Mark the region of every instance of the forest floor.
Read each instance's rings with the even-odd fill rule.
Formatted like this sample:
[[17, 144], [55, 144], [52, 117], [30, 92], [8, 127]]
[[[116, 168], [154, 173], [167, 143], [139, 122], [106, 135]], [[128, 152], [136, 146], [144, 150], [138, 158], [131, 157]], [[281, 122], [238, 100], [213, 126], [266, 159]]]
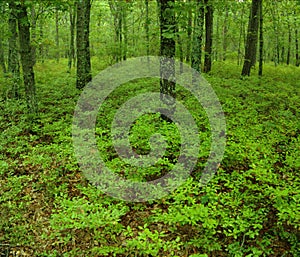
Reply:
[[[300, 256], [300, 85], [300, 73], [297, 67], [266, 65], [263, 77], [259, 79], [253, 70], [253, 76], [240, 79], [241, 67], [229, 62], [215, 62], [211, 73], [203, 75], [212, 86], [219, 98], [226, 117], [226, 145], [224, 157], [215, 175], [204, 188], [200, 186], [199, 180], [210, 150], [210, 128], [205, 112], [192, 96], [178, 86], [177, 97], [192, 114], [200, 130], [201, 149], [196, 166], [190, 178], [173, 192], [161, 199], [140, 203], [125, 202], [106, 195], [88, 182], [81, 172], [75, 157], [72, 138], [72, 123], [74, 111], [80, 92], [75, 89], [75, 71], [67, 72], [66, 59], [59, 62], [50, 61], [36, 66], [36, 80], [40, 114], [34, 123], [28, 122], [25, 101], [9, 99], [11, 84], [9, 78], [0, 77], [0, 256], [177, 256], [181, 257], [228, 256]], [[155, 79], [144, 79], [130, 82], [118, 88], [107, 100], [97, 120], [95, 131], [100, 154], [110, 168], [124, 177], [141, 181], [152, 180], [171, 170], [179, 154], [180, 136], [175, 125], [164, 121], [156, 114], [143, 115], [132, 127], [130, 141], [139, 154], [150, 152], [149, 137], [158, 130], [166, 137], [168, 144], [164, 157], [150, 169], [136, 169], [125, 163], [117, 156], [112, 144], [110, 127], [116, 108], [139, 92], [159, 91], [159, 82]], [[105, 68], [105, 64], [93, 59], [94, 75]]]

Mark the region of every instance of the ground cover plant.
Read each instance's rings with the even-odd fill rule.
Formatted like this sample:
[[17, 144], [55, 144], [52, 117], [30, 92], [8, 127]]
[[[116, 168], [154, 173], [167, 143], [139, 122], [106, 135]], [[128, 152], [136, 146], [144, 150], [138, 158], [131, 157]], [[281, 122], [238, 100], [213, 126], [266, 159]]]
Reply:
[[[163, 199], [142, 203], [129, 203], [109, 197], [87, 182], [81, 172], [73, 151], [71, 128], [73, 113], [80, 91], [74, 89], [75, 79], [74, 71], [67, 73], [65, 68], [67, 60], [63, 60], [58, 64], [51, 60], [36, 66], [36, 80], [40, 113], [35, 123], [29, 123], [24, 100], [12, 100], [7, 97], [11, 89], [10, 78], [1, 77], [0, 124], [1, 131], [0, 148], [0, 256], [188, 256], [192, 257], [217, 256], [300, 256], [300, 180], [299, 176], [300, 162], [300, 74], [297, 67], [274, 67], [270, 64], [265, 65], [266, 75], [261, 78], [252, 76], [241, 79], [236, 64], [229, 62], [216, 62], [211, 73], [204, 75], [219, 97], [226, 117], [227, 127], [226, 135], [227, 141], [225, 154], [216, 174], [206, 187], [200, 187], [199, 180], [210, 148], [210, 127], [204, 110], [196, 105], [193, 97], [185, 94], [183, 88], [177, 87], [178, 99], [188, 108], [200, 129], [201, 146], [196, 167], [188, 180], [171, 194]], [[132, 127], [130, 139], [133, 148], [142, 155], [150, 150], [149, 138], [157, 130], [166, 137], [168, 145], [164, 157], [154, 166], [148, 169], [132, 168], [118, 157], [113, 147], [110, 132], [111, 121], [118, 106], [129, 98], [144, 91], [158, 91], [159, 80], [145, 79], [130, 82], [120, 87], [109, 97], [97, 119], [95, 131], [101, 156], [114, 171], [127, 178], [142, 181], [152, 180], [168, 172], [176, 161], [180, 139], [176, 126], [161, 119], [159, 115], [151, 114], [141, 116]], [[93, 62], [94, 76], [107, 65], [94, 57]]]

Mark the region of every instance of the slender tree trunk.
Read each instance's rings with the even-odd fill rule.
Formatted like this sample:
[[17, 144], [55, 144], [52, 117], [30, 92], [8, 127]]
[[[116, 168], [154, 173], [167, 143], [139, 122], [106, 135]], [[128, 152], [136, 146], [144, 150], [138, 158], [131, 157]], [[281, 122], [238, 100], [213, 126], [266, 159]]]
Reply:
[[32, 44], [31, 45], [32, 51], [32, 55], [34, 66], [36, 62], [36, 28], [37, 20], [35, 8], [33, 4], [31, 6], [31, 40]]
[[245, 50], [245, 58], [243, 67], [242, 72], [242, 76], [250, 76], [251, 68], [255, 65], [256, 57], [257, 46], [258, 32], [258, 14], [260, 2], [261, 0], [252, 0], [251, 14], [250, 15], [248, 28], [247, 39]]
[[3, 73], [6, 73], [7, 71], [5, 61], [3, 46], [1, 34], [0, 36], [0, 65], [2, 68]]
[[60, 55], [59, 42], [59, 13], [57, 8], [56, 7], [55, 14], [55, 25], [56, 31], [55, 29], [56, 33], [55, 35], [56, 51], [56, 61], [59, 62]]
[[37, 114], [38, 110], [38, 106], [37, 102], [36, 95], [35, 79], [33, 65], [34, 67], [34, 62], [32, 54], [32, 49], [30, 41], [30, 24], [28, 18], [27, 9], [24, 3], [22, 2], [16, 5], [19, 34], [20, 51], [23, 74], [23, 77], [25, 89], [27, 103], [29, 114], [33, 114], [33, 115]]
[[242, 4], [241, 17], [241, 21], [239, 37], [238, 48], [238, 57], [237, 64], [240, 65], [242, 57], [241, 44], [242, 46], [242, 40], [243, 38], [243, 43], [245, 43], [245, 32], [243, 18], [244, 20], [244, 3], [243, 2], [239, 4]]
[[91, 4], [90, 0], [77, 0], [77, 21], [76, 25], [77, 31], [77, 70], [77, 76], [76, 87], [81, 90], [86, 84], [90, 82], [92, 78], [91, 71], [90, 53], [89, 38], [89, 34], [90, 14]]
[[128, 35], [127, 18], [127, 3], [125, 2], [122, 6], [122, 17], [123, 25], [122, 23], [123, 27], [124, 37], [124, 42], [123, 46], [125, 46], [121, 49], [123, 49], [123, 60], [125, 61], [127, 58], [128, 39]]
[[226, 59], [227, 48], [228, 42], [227, 42], [228, 26], [229, 9], [229, 8], [230, 7], [226, 6], [226, 10], [225, 15], [223, 29], [223, 58], [222, 58], [224, 62]]
[[[296, 66], [299, 67], [300, 65], [299, 51], [299, 47], [298, 34], [298, 29], [296, 24], [295, 31], [295, 49], [296, 55], [295, 53], [296, 59]], [[294, 11], [295, 16], [296, 18], [296, 11]]]
[[288, 21], [288, 46], [287, 55], [286, 64], [289, 65], [290, 63], [291, 48], [292, 38], [291, 28], [289, 20]]
[[122, 2], [119, 1], [109, 0], [109, 4], [112, 15], [113, 16], [115, 33], [116, 43], [116, 50], [114, 53], [114, 58], [116, 62], [120, 62], [122, 60], [123, 54], [122, 56], [123, 38], [122, 32], [123, 24], [122, 26], [123, 20], [122, 22], [123, 17]]
[[75, 36], [75, 30], [76, 12], [76, 3], [74, 7], [70, 7], [69, 13], [70, 23], [70, 43], [69, 48], [68, 63], [68, 67], [70, 73], [72, 66], [73, 59], [75, 64], [75, 46], [74, 42]]
[[273, 27], [275, 39], [274, 59], [274, 61], [275, 66], [277, 66], [279, 63], [280, 54], [279, 43], [278, 23], [278, 15], [276, 15], [277, 6], [276, 5], [276, 1], [271, 1], [271, 7], [272, 5], [271, 11], [273, 23]]
[[261, 77], [263, 73], [263, 50], [264, 46], [263, 29], [263, 9], [262, 0], [261, 0], [259, 4], [259, 68], [258, 75]]
[[[174, 6], [175, 0], [159, 0], [160, 14], [160, 53], [161, 57], [160, 67], [161, 77], [165, 78], [160, 80], [160, 87], [161, 99], [163, 103], [169, 106], [169, 110], [168, 115], [162, 115], [162, 118], [168, 121], [170, 121], [175, 111], [175, 102], [174, 100], [176, 96], [175, 87], [176, 83], [174, 82], [175, 78], [175, 26], [176, 28]], [[165, 36], [166, 31], [169, 35], [173, 33], [173, 37]]]
[[19, 51], [17, 43], [18, 38], [17, 27], [16, 11], [15, 4], [10, 2], [9, 7], [10, 11], [9, 16], [8, 23], [10, 35], [9, 36], [9, 40], [8, 61], [8, 71], [12, 74], [13, 78], [13, 97], [16, 99], [20, 98], [19, 97], [20, 74], [19, 54], [18, 50]]
[[[3, 40], [2, 35], [3, 37], [4, 32], [2, 28], [2, 25], [0, 28], [0, 65], [2, 68], [3, 73], [5, 74], [7, 71], [6, 65], [5, 62], [5, 56], [3, 46]], [[1, 7], [1, 15], [4, 15], [5, 11], [4, 9], [4, 5], [2, 6]]]
[[180, 73], [184, 72], [183, 71], [183, 64], [184, 60], [183, 49], [183, 43], [181, 37], [179, 33], [179, 26], [180, 25], [176, 24], [176, 29], [177, 37], [176, 35], [178, 48], [180, 63]]
[[145, 22], [145, 26], [146, 42], [146, 55], [149, 56], [150, 54], [150, 44], [149, 27], [150, 23], [149, 14], [149, 0], [145, 0], [146, 17]]
[[192, 0], [188, 0], [188, 4], [189, 4], [188, 8], [187, 27], [187, 35], [188, 41], [187, 39], [186, 54], [186, 62], [189, 63], [191, 59], [191, 52], [192, 34], [192, 19], [193, 17], [192, 12], [192, 8], [191, 3], [192, 5]]
[[193, 37], [193, 41], [192, 60], [191, 67], [197, 71], [200, 72], [201, 67], [202, 51], [202, 39], [203, 35], [204, 15], [204, 7], [203, 0], [197, 0], [195, 17], [194, 28]]
[[212, 61], [212, 51], [213, 31], [213, 7], [211, 2], [209, 1], [211, 0], [204, 0], [206, 9], [205, 18], [205, 29], [206, 33], [205, 48], [205, 53], [204, 66], [203, 71], [206, 73], [211, 71]]
[[[44, 35], [44, 21], [41, 17], [39, 20], [39, 35], [40, 39], [43, 39]], [[42, 44], [44, 43], [40, 44], [39, 49], [39, 55], [41, 63], [44, 63], [45, 54], [44, 49], [44, 44]]]

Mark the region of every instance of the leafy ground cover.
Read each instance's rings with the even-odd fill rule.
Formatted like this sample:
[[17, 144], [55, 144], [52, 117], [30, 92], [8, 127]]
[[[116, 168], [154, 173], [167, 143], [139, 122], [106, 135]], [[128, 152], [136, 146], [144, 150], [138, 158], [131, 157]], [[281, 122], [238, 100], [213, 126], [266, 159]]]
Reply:
[[[300, 181], [299, 177], [300, 161], [300, 72], [296, 67], [278, 67], [266, 66], [265, 76], [260, 79], [255, 76], [241, 80], [239, 76], [239, 67], [231, 63], [216, 63], [211, 74], [205, 76], [219, 97], [226, 116], [227, 128], [226, 134], [227, 142], [224, 158], [216, 174], [206, 187], [200, 187], [199, 180], [210, 148], [210, 128], [204, 110], [196, 104], [196, 100], [178, 87], [178, 98], [191, 112], [200, 130], [201, 149], [197, 165], [190, 178], [169, 196], [159, 200], [145, 203], [129, 203], [114, 199], [104, 194], [88, 183], [81, 173], [74, 155], [71, 134], [71, 127], [74, 108], [80, 92], [76, 90], [74, 72], [66, 73], [66, 63], [55, 64], [49, 62], [37, 65], [36, 77], [40, 107], [40, 116], [34, 124], [27, 123], [24, 101], [9, 100], [10, 82], [8, 78], [1, 78], [0, 125], [1, 130], [0, 141], [0, 256], [188, 256], [192, 257], [217, 256], [300, 256]], [[146, 181], [157, 178], [172, 169], [178, 155], [180, 139], [176, 126], [162, 121], [158, 115], [142, 115], [132, 127], [130, 141], [137, 153], [144, 154], [150, 151], [149, 137], [158, 130], [167, 139], [168, 145], [164, 157], [150, 169], [139, 169], [129, 166], [118, 157], [112, 145], [110, 125], [117, 107], [138, 93], [158, 90], [158, 82], [153, 79], [133, 81], [117, 89], [106, 101], [95, 128], [100, 152], [107, 165], [126, 178]], [[94, 60], [95, 74], [106, 66]]]

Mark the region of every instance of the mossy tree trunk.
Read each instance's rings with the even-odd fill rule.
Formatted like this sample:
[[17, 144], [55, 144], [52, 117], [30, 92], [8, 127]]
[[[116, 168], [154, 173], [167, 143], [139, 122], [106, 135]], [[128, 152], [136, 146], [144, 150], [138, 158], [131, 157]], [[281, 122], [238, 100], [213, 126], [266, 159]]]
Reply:
[[193, 43], [191, 63], [191, 67], [197, 71], [200, 72], [201, 67], [202, 51], [202, 40], [203, 36], [204, 16], [204, 5], [203, 0], [197, 0], [196, 7], [195, 17], [193, 33]]
[[19, 98], [19, 92], [20, 76], [19, 51], [17, 42], [18, 38], [17, 27], [17, 21], [15, 4], [11, 1], [9, 4], [9, 9], [10, 9], [8, 22], [9, 32], [9, 37], [8, 42], [9, 46], [8, 53], [8, 72], [12, 74], [13, 80], [13, 88], [12, 93], [14, 98], [17, 99]]
[[211, 1], [209, 0], [204, 0], [206, 10], [205, 13], [205, 54], [203, 71], [206, 73], [211, 71], [212, 65], [212, 51], [213, 31], [213, 6]]
[[261, 0], [259, 4], [259, 68], [258, 75], [261, 76], [262, 76], [263, 72], [263, 59], [264, 45], [263, 28], [263, 9], [262, 0]]
[[91, 4], [90, 0], [78, 0], [76, 4], [77, 4], [77, 19], [76, 26], [77, 38], [76, 36], [77, 42], [77, 73], [76, 88], [80, 89], [84, 88], [86, 84], [90, 82], [92, 78], [91, 71], [90, 51], [89, 40], [89, 34], [90, 14]]
[[160, 87], [161, 99], [163, 103], [169, 106], [169, 110], [168, 117], [162, 115], [163, 118], [169, 121], [173, 115], [175, 111], [175, 102], [174, 100], [176, 96], [175, 87], [175, 60], [174, 62], [175, 54], [175, 33], [176, 29], [175, 14], [174, 8], [175, 0], [161, 0], [158, 2], [160, 13], [160, 53], [161, 57], [160, 66], [161, 77], [164, 77], [164, 79], [161, 78], [160, 83]]
[[255, 65], [256, 57], [257, 46], [258, 36], [258, 24], [259, 26], [258, 18], [260, 2], [263, 0], [252, 0], [252, 5], [249, 20], [247, 38], [246, 42], [245, 53], [245, 57], [241, 76], [250, 76], [251, 68]]
[[27, 7], [23, 1], [16, 4], [16, 11], [18, 23], [19, 36], [20, 52], [23, 75], [24, 84], [25, 88], [26, 98], [28, 109], [29, 114], [36, 115], [38, 111], [38, 105], [36, 97], [35, 77], [34, 72], [33, 65], [34, 67], [34, 62], [33, 53], [30, 40], [30, 24], [28, 18]]

